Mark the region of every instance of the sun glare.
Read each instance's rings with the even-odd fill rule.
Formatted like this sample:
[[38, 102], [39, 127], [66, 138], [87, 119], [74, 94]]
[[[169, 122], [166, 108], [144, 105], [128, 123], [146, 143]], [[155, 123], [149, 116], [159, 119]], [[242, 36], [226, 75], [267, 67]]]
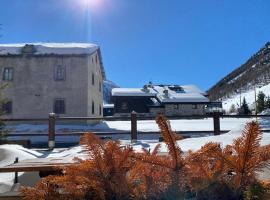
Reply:
[[95, 7], [99, 7], [101, 3], [101, 0], [81, 0], [83, 5], [83, 6], [91, 8]]

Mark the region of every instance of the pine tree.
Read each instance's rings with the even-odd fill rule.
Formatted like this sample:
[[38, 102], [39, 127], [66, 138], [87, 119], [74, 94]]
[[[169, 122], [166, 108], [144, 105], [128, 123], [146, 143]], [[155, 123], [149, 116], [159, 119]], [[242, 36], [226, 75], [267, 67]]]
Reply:
[[268, 96], [265, 102], [265, 105], [266, 109], [270, 109], [270, 96]]
[[258, 96], [257, 97], [257, 111], [258, 113], [262, 112], [265, 108], [265, 94], [263, 92], [259, 92]]
[[229, 113], [235, 113], [236, 112], [236, 108], [234, 104], [232, 104], [229, 110]]
[[243, 100], [240, 110], [240, 114], [244, 115], [248, 115], [252, 113], [251, 112], [246, 101], [246, 100], [244, 96]]

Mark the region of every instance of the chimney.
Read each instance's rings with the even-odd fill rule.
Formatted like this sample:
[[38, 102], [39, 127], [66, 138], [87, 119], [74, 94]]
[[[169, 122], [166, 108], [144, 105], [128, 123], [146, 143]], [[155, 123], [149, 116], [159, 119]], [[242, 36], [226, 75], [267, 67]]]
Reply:
[[32, 44], [26, 44], [24, 45], [26, 46], [22, 47], [21, 52], [23, 54], [34, 54], [36, 51], [36, 49], [34, 45]]
[[147, 85], [144, 85], [143, 87], [143, 91], [147, 93], [151, 92], [150, 91]]
[[165, 97], [168, 98], [169, 98], [169, 92], [166, 88], [163, 92]]

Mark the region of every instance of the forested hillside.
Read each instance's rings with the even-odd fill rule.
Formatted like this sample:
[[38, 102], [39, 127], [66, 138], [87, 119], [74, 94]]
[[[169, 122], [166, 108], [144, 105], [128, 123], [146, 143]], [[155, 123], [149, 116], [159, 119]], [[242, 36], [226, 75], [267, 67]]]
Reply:
[[245, 63], [220, 80], [220, 81], [207, 91], [211, 100], [222, 100], [227, 99], [241, 92], [242, 93], [249, 90], [253, 89], [255, 87], [259, 88], [270, 83], [270, 42], [267, 42], [263, 48], [262, 48], [255, 54]]

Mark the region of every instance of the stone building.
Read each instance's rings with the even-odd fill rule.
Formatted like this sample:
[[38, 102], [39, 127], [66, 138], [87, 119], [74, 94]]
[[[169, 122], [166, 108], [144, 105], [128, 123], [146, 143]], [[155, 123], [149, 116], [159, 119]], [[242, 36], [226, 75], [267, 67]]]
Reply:
[[112, 95], [114, 103], [114, 111], [116, 116], [129, 116], [132, 111], [136, 111], [139, 116], [155, 116], [161, 112], [167, 116], [185, 116], [204, 115], [206, 110], [205, 108], [210, 104], [210, 102], [206, 94], [194, 85], [157, 85], [149, 84], [141, 88], [114, 88], [112, 91]]
[[53, 112], [61, 116], [84, 117], [97, 117], [103, 115], [103, 84], [102, 84], [105, 74], [100, 49], [97, 45], [81, 43], [34, 43], [30, 44], [0, 44], [0, 70], [1, 74], [0, 85], [7, 84], [6, 88], [3, 92], [6, 99], [5, 103], [1, 107], [7, 118], [41, 118], [48, 117], [49, 113]]

